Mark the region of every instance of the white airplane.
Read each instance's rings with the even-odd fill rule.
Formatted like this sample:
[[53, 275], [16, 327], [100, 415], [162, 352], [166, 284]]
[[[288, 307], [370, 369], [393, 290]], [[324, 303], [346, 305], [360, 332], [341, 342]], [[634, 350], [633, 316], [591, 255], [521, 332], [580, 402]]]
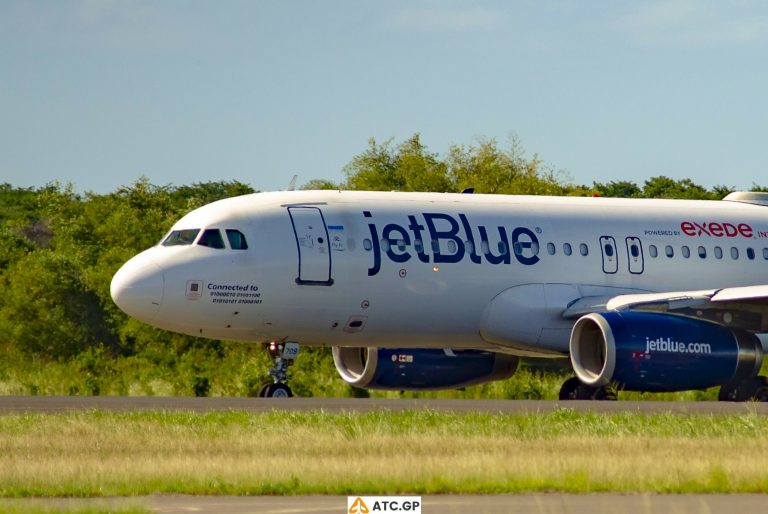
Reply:
[[732, 193], [722, 201], [699, 201], [386, 192], [294, 191], [246, 195], [215, 202], [184, 215], [158, 244], [131, 259], [115, 275], [110, 286], [113, 300], [125, 313], [160, 328], [200, 337], [265, 343], [274, 361], [273, 383], [263, 386], [260, 396], [291, 396], [287, 371], [301, 345], [330, 346], [341, 378], [360, 388], [403, 390], [451, 389], [512, 376], [520, 356], [569, 356], [576, 376], [563, 383], [560, 399], [616, 399], [616, 389], [639, 391], [678, 391], [720, 386], [720, 400], [768, 400], [768, 380], [758, 375], [767, 345], [759, 338], [768, 328], [768, 193]]

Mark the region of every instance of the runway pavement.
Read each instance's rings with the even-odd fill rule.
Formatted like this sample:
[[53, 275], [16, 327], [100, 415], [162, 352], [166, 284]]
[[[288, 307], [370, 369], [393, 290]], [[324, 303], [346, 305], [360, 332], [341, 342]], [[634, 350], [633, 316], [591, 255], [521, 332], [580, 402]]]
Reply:
[[393, 399], [325, 398], [291, 398], [287, 399], [241, 398], [154, 397], [70, 396], [0, 396], [0, 413], [25, 412], [51, 413], [84, 410], [120, 411], [181, 410], [201, 412], [235, 410], [254, 412], [264, 412], [272, 410], [344, 412], [363, 412], [379, 410], [399, 411], [411, 409], [425, 409], [456, 412], [529, 413], [546, 413], [561, 408], [604, 413], [617, 412], [712, 414], [742, 414], [753, 413], [768, 416], [768, 403], [695, 402], [563, 401], [505, 400], [427, 400]]
[[[422, 495], [422, 514], [544, 514], [557, 513], [580, 514], [674, 513], [687, 514], [737, 513], [741, 514], [764, 513], [768, 508], [768, 496], [752, 494], [705, 495], [605, 494], [590, 494], [580, 495], [552, 493], [511, 495]], [[252, 497], [164, 495], [133, 498], [70, 499], [48, 499], [0, 500], [0, 510], [4, 506], [30, 505], [68, 509], [100, 505], [114, 508], [130, 505], [140, 505], [153, 512], [164, 514], [195, 513], [202, 514], [321, 514], [346, 513], [346, 497], [330, 496]]]

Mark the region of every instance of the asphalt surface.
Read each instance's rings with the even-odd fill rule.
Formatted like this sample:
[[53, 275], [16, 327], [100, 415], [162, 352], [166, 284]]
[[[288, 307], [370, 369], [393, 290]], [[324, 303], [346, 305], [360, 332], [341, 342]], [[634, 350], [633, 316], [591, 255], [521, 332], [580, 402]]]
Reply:
[[[749, 494], [717, 495], [595, 494], [575, 495], [551, 493], [547, 494], [494, 495], [444, 495], [422, 496], [422, 514], [541, 514], [558, 513], [581, 514], [673, 513], [688, 514], [736, 513], [740, 514], [761, 513], [768, 511], [768, 496]], [[78, 499], [42, 499], [0, 500], [0, 507], [33, 505], [66, 509], [99, 505], [113, 508], [130, 505], [140, 505], [153, 512], [165, 514], [189, 513], [210, 514], [289, 514], [332, 513], [345, 514], [348, 498], [335, 496], [251, 497], [159, 495], [146, 497], [128, 498]]]
[[527, 413], [542, 413], [551, 412], [559, 408], [565, 408], [581, 411], [610, 413], [617, 412], [704, 414], [742, 414], [753, 413], [768, 416], [768, 403], [698, 402], [565, 401], [503, 400], [422, 400], [388, 399], [320, 398], [292, 398], [286, 399], [268, 398], [127, 397], [43, 396], [0, 396], [0, 413], [25, 412], [51, 413], [84, 410], [96, 410], [117, 412], [158, 410], [175, 411], [180, 410], [200, 412], [236, 410], [254, 412], [266, 412], [272, 410], [344, 412], [364, 412], [381, 410], [398, 411], [410, 409], [425, 409], [454, 412]]

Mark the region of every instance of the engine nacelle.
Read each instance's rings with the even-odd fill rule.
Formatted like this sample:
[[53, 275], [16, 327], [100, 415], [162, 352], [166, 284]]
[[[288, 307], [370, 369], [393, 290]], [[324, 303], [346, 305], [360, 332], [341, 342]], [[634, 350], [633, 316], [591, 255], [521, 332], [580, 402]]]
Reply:
[[505, 379], [511, 377], [517, 368], [518, 358], [513, 356], [478, 350], [402, 349], [334, 347], [332, 351], [335, 365], [342, 378], [350, 384], [361, 388], [391, 390], [408, 390], [417, 391], [455, 389], [491, 381]]
[[620, 312], [595, 313], [584, 316], [577, 321], [572, 330], [570, 342], [571, 361], [578, 378], [586, 384], [597, 387], [613, 383], [626, 390], [666, 392], [707, 388], [732, 382], [736, 383], [757, 373], [762, 363], [762, 347], [756, 335], [739, 329], [730, 329], [712, 322], [662, 313], [624, 311]]

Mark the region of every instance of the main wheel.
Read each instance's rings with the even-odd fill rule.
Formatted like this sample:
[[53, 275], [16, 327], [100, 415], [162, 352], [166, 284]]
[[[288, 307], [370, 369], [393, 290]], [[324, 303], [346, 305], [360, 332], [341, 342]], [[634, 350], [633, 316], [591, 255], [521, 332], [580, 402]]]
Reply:
[[768, 401], [768, 379], [763, 376], [755, 376], [735, 386], [722, 386], [718, 395], [719, 401], [730, 401], [734, 402], [753, 401], [764, 402]]
[[607, 401], [618, 401], [618, 396], [616, 390], [610, 386], [604, 386], [599, 388], [593, 389], [592, 395], [590, 399], [594, 400]]
[[764, 402], [768, 401], [768, 379], [763, 376], [755, 376], [749, 381], [747, 389], [747, 400], [750, 401]]
[[571, 377], [564, 382], [559, 392], [558, 400], [572, 400], [579, 399], [577, 396], [577, 391], [579, 387], [583, 385], [581, 381], [576, 377]]
[[288, 385], [281, 383], [273, 383], [266, 386], [264, 390], [263, 397], [272, 398], [289, 398], [293, 396], [292, 390]]
[[562, 384], [559, 394], [559, 400], [589, 400], [612, 401], [617, 400], [617, 394], [615, 389], [610, 386], [604, 386], [597, 388], [589, 386], [583, 383], [576, 377], [571, 377]]

